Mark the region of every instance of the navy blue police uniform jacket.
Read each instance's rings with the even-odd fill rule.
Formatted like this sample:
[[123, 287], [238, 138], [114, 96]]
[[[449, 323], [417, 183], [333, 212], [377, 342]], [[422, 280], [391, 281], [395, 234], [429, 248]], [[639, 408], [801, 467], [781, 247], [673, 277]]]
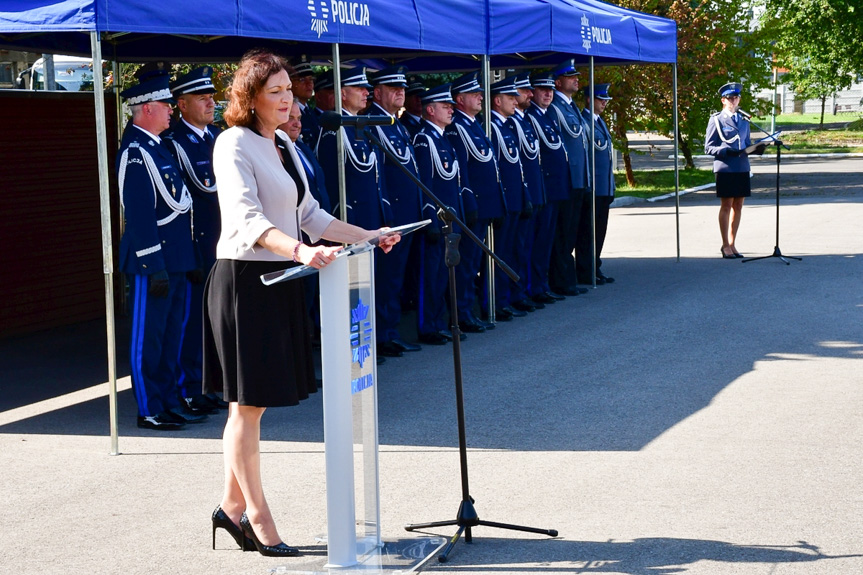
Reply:
[[317, 138], [320, 127], [318, 121], [319, 114], [315, 114], [315, 109], [307, 104], [301, 111], [301, 136], [304, 142], [309, 143], [313, 143]]
[[195, 241], [202, 257], [205, 268], [209, 268], [216, 260], [216, 248], [221, 228], [220, 213], [215, 179], [212, 163], [213, 146], [216, 138], [221, 131], [216, 125], [207, 125], [208, 137], [202, 138], [191, 129], [182, 119], [160, 136], [180, 167], [187, 187], [192, 195], [193, 205], [193, 222]]
[[[378, 161], [379, 152], [375, 151], [361, 132], [358, 140], [356, 127], [342, 126], [339, 132], [328, 130], [322, 131], [317, 150], [318, 160], [324, 170], [330, 202], [333, 207], [332, 213], [338, 217], [340, 209], [337, 162], [343, 160], [345, 167], [347, 222], [364, 228], [373, 230], [392, 223], [392, 215], [389, 202], [385, 195], [384, 174]], [[336, 137], [343, 137], [345, 144], [344, 158], [337, 158]], [[350, 115], [343, 111], [343, 116]]]
[[[132, 275], [151, 275], [163, 270], [169, 273], [182, 273], [195, 269], [198, 265], [192, 237], [191, 197], [184, 183], [179, 167], [167, 147], [130, 123], [125, 131], [116, 162], [120, 195], [124, 207], [125, 229], [120, 245], [120, 268], [124, 273]], [[154, 172], [152, 176], [147, 166], [147, 156], [152, 159]], [[165, 194], [152, 182], [156, 178], [163, 184]]]
[[[616, 188], [612, 164], [612, 156], [613, 144], [609, 128], [601, 116], [596, 116], [594, 128], [594, 141], [595, 175], [596, 184], [595, 189], [596, 196], [613, 196]], [[591, 110], [586, 108], [582, 112], [588, 136], [590, 136], [590, 118]]]
[[302, 139], [298, 139], [294, 144], [299, 153], [300, 161], [305, 172], [309, 187], [314, 198], [318, 201], [320, 208], [328, 212], [332, 213], [332, 208], [326, 185], [326, 178], [322, 167], [318, 161], [311, 147], [305, 143]]
[[541, 155], [541, 165], [544, 178], [546, 197], [548, 202], [566, 200], [569, 196], [570, 187], [568, 161], [566, 148], [563, 144], [559, 129], [553, 119], [555, 112], [549, 108], [545, 111], [533, 102], [526, 112], [540, 141]]
[[506, 124], [513, 132], [519, 143], [523, 174], [529, 200], [535, 208], [543, 205], [547, 202], [541, 165], [541, 153], [539, 139], [530, 121], [526, 115], [518, 112], [508, 119]]
[[[380, 157], [379, 164], [383, 164], [384, 180], [386, 186], [385, 193], [390, 205], [394, 225], [401, 225], [415, 222], [421, 220], [422, 193], [418, 186], [402, 170], [393, 160], [385, 155], [382, 151], [378, 151]], [[374, 126], [375, 134], [384, 146], [398, 158], [398, 162], [408, 169], [413, 175], [418, 177], [417, 165], [410, 134], [397, 118], [392, 126]], [[389, 114], [375, 102], [368, 111], [366, 115], [385, 116]]]
[[523, 210], [527, 196], [527, 192], [519, 152], [520, 145], [513, 131], [505, 124], [503, 119], [498, 114], [492, 113], [491, 121], [492, 133], [492, 141], [497, 161], [501, 183], [505, 192], [507, 213], [517, 213]]
[[[460, 218], [464, 215], [464, 208], [462, 200], [462, 188], [460, 182], [460, 166], [454, 149], [446, 137], [440, 134], [434, 125], [424, 120], [423, 126], [413, 141], [420, 179], [440, 200], [444, 204], [454, 209]], [[437, 207], [429, 200], [425, 200], [423, 206], [423, 217], [433, 220], [429, 227], [441, 228], [442, 224], [436, 215]]]
[[588, 136], [585, 132], [585, 127], [581, 116], [574, 104], [562, 97], [560, 93], [555, 92], [553, 100], [547, 112], [553, 114], [551, 118], [556, 124], [566, 148], [570, 173], [570, 184], [572, 189], [585, 189], [590, 187], [590, 177], [587, 162]]
[[452, 123], [445, 129], [445, 134], [456, 153], [461, 167], [462, 186], [471, 190], [476, 200], [478, 218], [488, 220], [501, 217], [506, 213], [507, 205], [500, 179], [492, 145], [485, 133], [479, 120], [470, 118], [461, 110], [454, 110]]
[[412, 142], [413, 139], [422, 127], [422, 119], [416, 117], [409, 113], [403, 112], [399, 119], [402, 124], [409, 134]]
[[750, 123], [738, 113], [730, 114], [725, 110], [711, 114], [706, 131], [704, 149], [706, 154], [714, 156], [713, 172], [750, 172], [750, 164], [748, 155], [744, 154], [734, 157], [728, 156], [728, 149], [741, 150], [751, 145]]

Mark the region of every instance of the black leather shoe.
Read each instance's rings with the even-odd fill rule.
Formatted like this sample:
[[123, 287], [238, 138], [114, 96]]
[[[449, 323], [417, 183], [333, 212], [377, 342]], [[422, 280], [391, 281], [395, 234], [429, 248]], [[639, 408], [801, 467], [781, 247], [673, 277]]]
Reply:
[[513, 315], [508, 311], [502, 308], [495, 311], [495, 317], [496, 321], [502, 321], [504, 322], [513, 320]]
[[205, 415], [217, 414], [219, 410], [206, 396], [202, 395], [198, 396], [182, 398], [186, 407], [192, 414]]
[[376, 364], [379, 365], [380, 365], [386, 362], [386, 358], [384, 356], [378, 355], [376, 357]]
[[141, 428], [158, 430], [163, 431], [172, 431], [184, 429], [185, 425], [176, 421], [172, 418], [169, 419], [162, 414], [158, 414], [154, 416], [138, 416], [137, 421], [137, 427]]
[[605, 275], [601, 272], [597, 272], [597, 282], [599, 285], [599, 281], [602, 280], [603, 284], [610, 284], [615, 282], [615, 279], [611, 277]]
[[188, 424], [196, 424], [205, 422], [208, 418], [208, 416], [204, 414], [196, 414], [184, 406], [177, 407], [169, 409], [163, 414], [179, 423]]
[[551, 290], [548, 291], [543, 294], [550, 298], [557, 301], [562, 301], [566, 299], [565, 296], [555, 291]]
[[411, 352], [420, 351], [422, 348], [418, 345], [409, 343], [404, 341], [400, 339], [394, 339], [389, 342], [398, 347], [405, 352]]
[[[448, 341], [452, 341], [453, 340], [453, 336], [452, 332], [448, 329], [444, 329], [439, 331], [440, 334], [445, 337]], [[468, 338], [467, 337], [465, 333], [460, 333], [460, 341], [464, 341]]]
[[520, 300], [512, 304], [512, 307], [520, 311], [529, 313], [537, 310], [537, 308], [529, 303], [527, 300]]
[[537, 301], [534, 297], [529, 297], [525, 299], [529, 304], [534, 306], [537, 310], [545, 308], [545, 304], [542, 302]]
[[418, 339], [423, 343], [431, 345], [444, 345], [450, 341], [451, 341], [439, 333], [435, 332], [430, 333], [419, 334]]
[[379, 356], [390, 357], [403, 357], [403, 352], [401, 348], [390, 341], [391, 342], [382, 342], [377, 344], [377, 352]]
[[481, 326], [485, 328], [486, 331], [492, 330], [495, 328], [495, 324], [490, 322], [484, 321], [477, 318], [474, 318]]
[[204, 395], [209, 401], [219, 409], [224, 410], [228, 410], [229, 406], [228, 402], [224, 401], [218, 394], [214, 393], [209, 393]]
[[507, 306], [501, 309], [511, 314], [512, 317], [525, 317], [527, 314], [527, 312], [516, 309], [511, 306]]
[[[592, 280], [589, 276], [587, 277], [579, 277], [577, 281], [579, 284], [588, 285], [592, 285]], [[606, 282], [601, 276], [597, 275], [596, 280], [596, 285], [604, 285]]]
[[542, 304], [544, 308], [545, 304], [552, 304], [557, 302], [558, 300], [556, 299], [546, 292], [547, 293], [542, 293], [531, 297], [532, 301], [536, 304]]
[[486, 331], [486, 328], [476, 320], [472, 318], [468, 318], [459, 322], [460, 330], [467, 333], [482, 333]]

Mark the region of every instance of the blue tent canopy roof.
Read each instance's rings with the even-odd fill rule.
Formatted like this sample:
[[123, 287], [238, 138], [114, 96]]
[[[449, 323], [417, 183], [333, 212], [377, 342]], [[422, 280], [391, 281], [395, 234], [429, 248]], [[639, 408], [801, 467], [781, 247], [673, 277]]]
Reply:
[[593, 55], [597, 63], [676, 62], [676, 22], [630, 10], [595, 0], [435, 0], [407, 2], [400, 0], [214, 0], [206, 5], [206, 10], [177, 12], [175, 0], [61, 0], [39, 4], [30, 0], [6, 0], [0, 10], [0, 48], [84, 55], [90, 54], [89, 31], [103, 32], [103, 56], [129, 62], [165, 59], [181, 61], [229, 61], [238, 59], [248, 47], [267, 45], [289, 56], [304, 54], [311, 58], [328, 59], [332, 42], [341, 44], [342, 59], [381, 57], [392, 63], [412, 58], [414, 71], [476, 69], [481, 55], [490, 54], [494, 68], [548, 65], [568, 54], [583, 62]]

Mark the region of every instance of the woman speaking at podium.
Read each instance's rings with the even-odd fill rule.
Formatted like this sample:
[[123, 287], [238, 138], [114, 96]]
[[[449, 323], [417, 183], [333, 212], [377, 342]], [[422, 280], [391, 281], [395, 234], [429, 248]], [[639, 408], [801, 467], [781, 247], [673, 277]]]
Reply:
[[[750, 163], [745, 149], [751, 144], [749, 120], [738, 111], [743, 86], [739, 83], [727, 83], [719, 89], [723, 109], [711, 115], [708, 124], [705, 139], [705, 153], [714, 156], [713, 168], [716, 180], [716, 195], [720, 199], [719, 224], [722, 241], [721, 254], [724, 259], [735, 259], [745, 257], [737, 251], [735, 241], [740, 223], [744, 198], [751, 196], [750, 179]], [[764, 147], [758, 148], [763, 152]]]
[[[204, 308], [204, 390], [223, 392], [230, 406], [223, 438], [226, 488], [221, 502], [212, 515], [214, 548], [216, 528], [224, 528], [244, 550], [256, 549], [265, 556], [295, 556], [299, 551], [281, 540], [262, 490], [259, 443], [261, 418], [267, 407], [295, 405], [316, 391], [310, 328], [301, 281], [288, 281], [265, 287], [259, 276], [303, 263], [319, 269], [333, 261], [340, 247], [308, 246], [301, 242], [301, 229], [314, 241], [323, 238], [337, 242], [356, 243], [376, 233], [338, 220], [319, 208], [309, 189], [293, 143], [277, 127], [287, 121], [293, 101], [288, 63], [270, 51], [254, 50], [244, 55], [234, 77], [224, 118], [231, 127], [220, 135], [215, 145], [213, 163], [221, 215], [221, 233], [217, 248], [217, 261], [207, 281]], [[385, 253], [400, 239], [396, 235], [380, 240]]]

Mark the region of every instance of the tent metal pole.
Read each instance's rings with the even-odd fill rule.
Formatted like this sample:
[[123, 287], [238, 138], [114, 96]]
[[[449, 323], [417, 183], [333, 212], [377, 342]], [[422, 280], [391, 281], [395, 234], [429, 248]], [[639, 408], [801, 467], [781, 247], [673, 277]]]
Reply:
[[678, 106], [677, 64], [673, 63], [673, 105], [674, 127], [674, 169], [675, 191], [675, 209], [676, 231], [676, 259], [679, 264], [681, 254], [680, 245], [680, 203], [679, 180], [679, 129]]
[[[340, 127], [336, 139], [336, 152], [339, 159], [336, 163], [337, 167], [339, 190], [340, 214], [340, 218], [343, 222], [347, 222], [346, 187], [346, 180], [344, 160], [345, 152], [343, 139], [341, 136], [342, 131]], [[339, 43], [332, 43], [332, 50], [333, 73], [334, 83], [334, 102], [335, 112], [341, 114], [342, 107], [341, 86], [341, 75], [340, 52]]]
[[102, 238], [102, 257], [105, 288], [107, 346], [110, 426], [111, 444], [110, 455], [118, 455], [118, 417], [117, 402], [115, 321], [114, 310], [113, 275], [113, 250], [112, 243], [107, 150], [106, 109], [104, 95], [104, 82], [101, 63], [102, 59], [99, 32], [93, 31], [91, 35], [91, 47], [94, 77], [94, 93], [99, 181], [100, 211]]
[[[491, 99], [490, 94], [491, 74], [490, 59], [489, 55], [485, 54], [482, 57], [481, 80], [484, 92], [483, 105], [483, 128], [487, 137], [490, 137], [491, 131]], [[495, 280], [495, 262], [489, 257], [484, 255], [484, 260], [486, 267], [486, 287], [488, 299], [488, 318], [491, 323], [495, 323], [496, 315]], [[491, 251], [494, 252], [494, 233], [493, 226], [489, 224], [486, 231], [486, 244]]]
[[595, 231], [596, 219], [595, 217], [596, 213], [595, 207], [596, 201], [596, 169], [595, 146], [595, 132], [596, 120], [595, 113], [593, 109], [595, 98], [595, 68], [594, 56], [589, 57], [590, 68], [589, 72], [590, 82], [590, 115], [591, 123], [590, 154], [589, 156], [591, 165], [590, 169], [591, 181], [590, 209], [591, 211], [590, 225], [591, 235], [591, 256], [592, 254], [591, 269], [592, 287], [597, 288], [596, 249], [596, 235]]

